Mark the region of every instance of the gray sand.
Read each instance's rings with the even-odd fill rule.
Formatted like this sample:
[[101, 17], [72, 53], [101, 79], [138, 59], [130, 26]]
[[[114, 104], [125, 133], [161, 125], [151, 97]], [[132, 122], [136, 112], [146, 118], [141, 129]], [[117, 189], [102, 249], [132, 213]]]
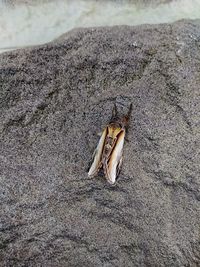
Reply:
[[[0, 56], [0, 202], [0, 266], [71, 266], [125, 266], [180, 267], [187, 266], [196, 267], [200, 265], [200, 101], [199, 79], [200, 63], [200, 21], [182, 21], [170, 25], [79, 29], [72, 31], [50, 44], [34, 48], [7, 53]], [[103, 177], [87, 178], [87, 168], [99, 138], [97, 134], [109, 121], [114, 103], [118, 105], [121, 112], [125, 112], [130, 102], [134, 103], [130, 127], [124, 149], [124, 162], [118, 182], [115, 186], [110, 186]]]

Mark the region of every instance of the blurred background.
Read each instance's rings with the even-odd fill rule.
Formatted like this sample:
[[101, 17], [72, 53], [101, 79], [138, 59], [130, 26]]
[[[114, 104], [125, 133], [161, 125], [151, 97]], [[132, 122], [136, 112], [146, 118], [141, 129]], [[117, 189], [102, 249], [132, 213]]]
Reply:
[[64, 33], [76, 27], [84, 27], [114, 25], [135, 25], [147, 23], [153, 24], [160, 23], [171, 22], [185, 18], [195, 19], [200, 17], [200, 0], [124, 0], [48, 0], [0, 0], [0, 52], [8, 51], [12, 49], [45, 43], [54, 39]]

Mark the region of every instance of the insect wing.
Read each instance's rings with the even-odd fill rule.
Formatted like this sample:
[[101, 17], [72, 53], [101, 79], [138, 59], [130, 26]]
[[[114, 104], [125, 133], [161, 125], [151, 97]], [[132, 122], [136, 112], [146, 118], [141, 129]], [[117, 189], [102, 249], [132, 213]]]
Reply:
[[118, 167], [119, 168], [120, 167], [122, 160], [122, 154], [124, 142], [125, 134], [125, 130], [121, 130], [121, 131], [117, 137], [117, 140], [115, 146], [112, 151], [111, 156], [109, 160], [107, 169], [106, 173], [106, 177], [109, 183], [114, 184], [116, 180], [117, 175], [119, 171]]
[[100, 139], [97, 147], [94, 153], [94, 159], [92, 164], [89, 170], [88, 175], [90, 177], [91, 177], [95, 176], [98, 172], [101, 166], [101, 162], [103, 149], [104, 147], [105, 141], [107, 134], [107, 127], [106, 127], [103, 132]]

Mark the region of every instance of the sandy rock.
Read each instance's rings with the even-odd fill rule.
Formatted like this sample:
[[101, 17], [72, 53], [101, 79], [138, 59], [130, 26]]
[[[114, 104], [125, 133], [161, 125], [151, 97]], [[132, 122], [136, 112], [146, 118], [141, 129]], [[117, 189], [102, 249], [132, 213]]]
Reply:
[[[200, 163], [200, 92], [199, 88], [200, 54], [200, 30], [199, 21], [183, 21], [170, 25], [128, 27], [128, 26], [82, 29], [71, 31], [52, 43], [34, 48], [2, 54], [0, 58], [0, 174], [0, 266], [113, 266], [192, 267], [200, 265]], [[103, 177], [88, 179], [87, 168], [99, 138], [97, 134], [109, 120], [115, 102], [123, 114], [132, 101], [133, 109], [130, 126], [124, 150], [124, 162], [118, 182], [115, 186], [110, 186]]]

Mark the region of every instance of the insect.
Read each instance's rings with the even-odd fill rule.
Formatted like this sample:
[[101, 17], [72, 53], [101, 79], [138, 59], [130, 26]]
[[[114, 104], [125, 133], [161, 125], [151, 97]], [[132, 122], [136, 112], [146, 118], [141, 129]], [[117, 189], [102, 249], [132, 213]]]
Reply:
[[95, 149], [93, 157], [93, 161], [88, 173], [88, 177], [93, 177], [97, 175], [102, 169], [105, 177], [110, 184], [114, 184], [119, 174], [122, 164], [122, 154], [125, 137], [132, 109], [132, 105], [131, 103], [128, 113], [122, 117], [118, 116], [118, 112], [115, 104], [112, 113], [112, 117], [109, 124], [105, 128], [103, 131], [96, 149]]

